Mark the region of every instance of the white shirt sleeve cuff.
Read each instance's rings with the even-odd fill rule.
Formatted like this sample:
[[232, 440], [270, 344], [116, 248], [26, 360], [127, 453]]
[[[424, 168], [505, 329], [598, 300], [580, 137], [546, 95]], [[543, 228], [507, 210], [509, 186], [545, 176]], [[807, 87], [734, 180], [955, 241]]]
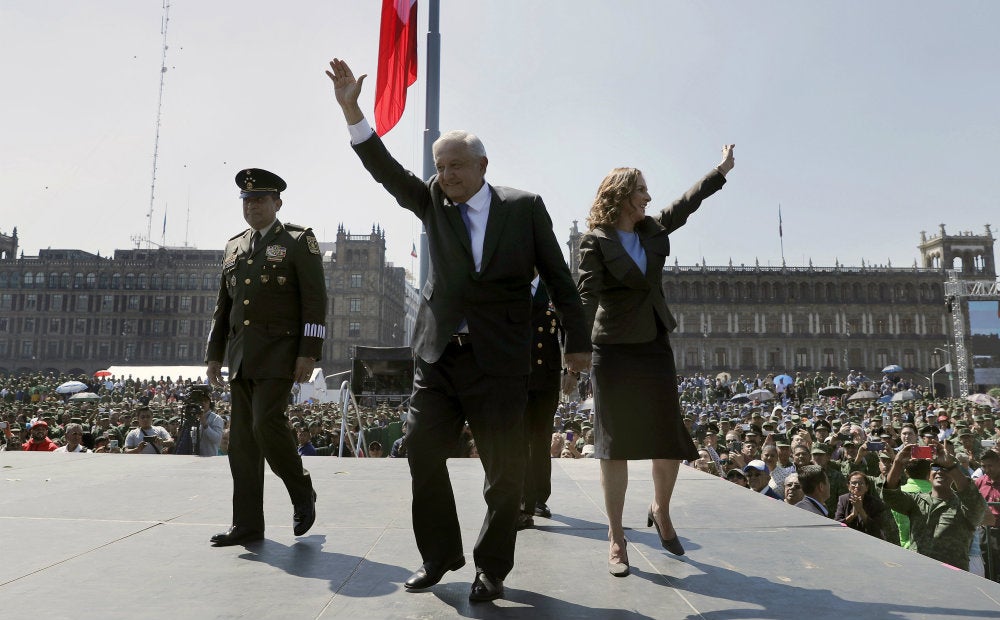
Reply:
[[362, 118], [361, 121], [353, 125], [348, 126], [352, 145], [357, 145], [369, 139], [374, 133], [366, 118]]

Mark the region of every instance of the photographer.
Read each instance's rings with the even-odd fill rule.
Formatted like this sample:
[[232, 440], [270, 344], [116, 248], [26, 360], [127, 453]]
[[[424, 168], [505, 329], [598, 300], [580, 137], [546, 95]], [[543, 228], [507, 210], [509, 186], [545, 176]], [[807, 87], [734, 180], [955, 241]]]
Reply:
[[174, 441], [163, 427], [152, 425], [152, 413], [149, 407], [143, 406], [137, 410], [139, 427], [129, 431], [125, 441], [125, 453], [132, 454], [159, 454], [174, 445]]
[[191, 387], [189, 394], [186, 399], [175, 454], [187, 455], [194, 454], [201, 456], [218, 456], [222, 437], [225, 424], [223, 418], [214, 412], [211, 398], [210, 389], [207, 385], [196, 385]]

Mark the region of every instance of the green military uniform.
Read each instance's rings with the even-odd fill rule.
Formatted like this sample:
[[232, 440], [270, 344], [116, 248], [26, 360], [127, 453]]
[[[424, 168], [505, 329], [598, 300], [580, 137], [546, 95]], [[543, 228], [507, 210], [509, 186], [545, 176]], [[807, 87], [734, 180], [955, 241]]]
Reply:
[[[275, 221], [263, 234], [250, 228], [229, 239], [224, 253], [220, 286], [205, 362], [221, 362], [228, 357], [232, 417], [228, 456], [234, 484], [232, 525], [246, 532], [264, 532], [263, 496], [264, 460], [284, 483], [295, 508], [296, 520], [310, 510], [315, 497], [309, 473], [304, 469], [285, 414], [292, 386], [297, 358], [304, 357], [319, 361], [324, 337], [327, 300], [321, 253], [311, 229]], [[236, 178], [243, 199], [283, 191], [286, 185], [277, 175], [258, 169], [240, 171]]]

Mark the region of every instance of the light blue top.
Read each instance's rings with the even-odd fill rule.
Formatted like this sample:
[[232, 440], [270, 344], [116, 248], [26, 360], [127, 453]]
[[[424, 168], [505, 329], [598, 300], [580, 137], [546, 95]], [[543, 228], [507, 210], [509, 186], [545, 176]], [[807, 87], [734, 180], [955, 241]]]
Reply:
[[645, 274], [647, 265], [645, 252], [640, 242], [638, 234], [634, 231], [628, 232], [616, 229], [619, 238], [624, 248], [643, 274]]

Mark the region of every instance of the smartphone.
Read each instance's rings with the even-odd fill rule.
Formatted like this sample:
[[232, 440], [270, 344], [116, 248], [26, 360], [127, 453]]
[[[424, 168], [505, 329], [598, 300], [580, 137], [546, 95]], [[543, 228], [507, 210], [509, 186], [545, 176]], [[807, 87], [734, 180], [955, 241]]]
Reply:
[[868, 451], [875, 452], [883, 450], [885, 446], [884, 442], [880, 441], [867, 441], [866, 448]]
[[741, 430], [745, 432], [750, 430], [751, 429], [751, 425], [749, 424], [741, 424], [740, 426]]
[[837, 433], [837, 438], [844, 441], [849, 440], [852, 438], [850, 434], [851, 433]]
[[5, 421], [0, 421], [0, 430], [6, 430], [8, 426], [7, 422]]
[[572, 431], [567, 431], [566, 434], [566, 440], [572, 442], [574, 438], [574, 432]]
[[981, 447], [987, 449], [991, 449], [996, 447], [996, 440], [983, 439], [985, 440], [981, 440]]
[[929, 460], [934, 457], [934, 447], [930, 446], [914, 446], [911, 450], [911, 455], [912, 459]]
[[119, 443], [117, 439], [111, 439], [113, 440], [109, 440], [108, 445], [109, 449], [118, 449], [118, 443]]

